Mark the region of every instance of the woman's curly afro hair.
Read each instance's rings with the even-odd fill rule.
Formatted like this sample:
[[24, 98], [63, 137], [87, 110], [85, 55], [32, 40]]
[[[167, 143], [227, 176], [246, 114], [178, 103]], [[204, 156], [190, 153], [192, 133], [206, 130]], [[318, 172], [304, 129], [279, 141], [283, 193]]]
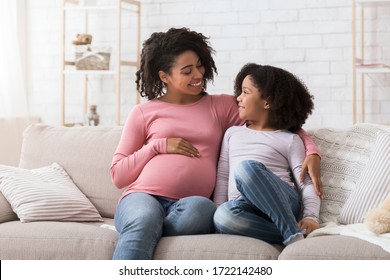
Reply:
[[267, 65], [260, 65], [253, 63], [249, 63], [244, 65], [236, 77], [234, 85], [234, 93], [237, 98], [242, 93], [242, 82], [246, 76], [250, 76], [252, 82], [259, 91], [263, 99], [268, 99], [270, 104], [269, 115], [269, 119], [271, 126], [277, 129], [286, 129], [291, 131], [295, 131], [302, 127], [309, 115], [311, 114], [314, 107], [313, 101], [313, 97], [309, 92], [304, 83], [297, 77], [288, 71], [275, 67]]
[[201, 34], [190, 30], [187, 28], [172, 28], [165, 32], [154, 32], [143, 44], [140, 67], [136, 74], [136, 81], [137, 89], [142, 97], [146, 97], [150, 100], [164, 95], [163, 89], [164, 85], [159, 76], [159, 71], [163, 71], [170, 74], [172, 66], [176, 57], [186, 51], [191, 50], [195, 52], [199, 57], [201, 64], [205, 67], [205, 72], [203, 78], [204, 90], [206, 89], [206, 85], [209, 80], [213, 81], [214, 75], [217, 71], [212, 55], [214, 51], [208, 43], [208, 38]]

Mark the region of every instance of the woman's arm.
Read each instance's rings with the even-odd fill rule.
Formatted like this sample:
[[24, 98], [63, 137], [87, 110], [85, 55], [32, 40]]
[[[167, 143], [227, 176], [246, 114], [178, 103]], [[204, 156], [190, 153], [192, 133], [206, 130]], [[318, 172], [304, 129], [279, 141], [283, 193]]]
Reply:
[[306, 132], [306, 131], [301, 128], [296, 132], [302, 140], [304, 144], [306, 152], [306, 156], [314, 154], [318, 155], [320, 158], [321, 154], [320, 149], [318, 148], [311, 138]]
[[130, 113], [124, 126], [120, 140], [114, 155], [110, 169], [111, 177], [114, 184], [117, 188], [122, 188], [131, 184], [139, 175], [144, 167], [149, 161], [151, 158], [160, 153], [165, 153], [167, 144], [165, 138], [153, 140], [146, 144], [146, 132], [142, 111], [136, 106]]
[[315, 191], [320, 198], [323, 198], [323, 188], [320, 175], [320, 167], [321, 153], [319, 148], [315, 144], [308, 134], [302, 129], [298, 129], [297, 133], [303, 141], [306, 151], [306, 157], [303, 164], [299, 179], [300, 182], [304, 181], [307, 173], [309, 174], [312, 180], [315, 187]]

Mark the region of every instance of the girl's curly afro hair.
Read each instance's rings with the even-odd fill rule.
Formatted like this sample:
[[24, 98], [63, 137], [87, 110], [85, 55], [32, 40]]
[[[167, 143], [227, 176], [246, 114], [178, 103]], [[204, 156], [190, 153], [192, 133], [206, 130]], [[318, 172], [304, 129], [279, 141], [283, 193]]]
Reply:
[[242, 82], [246, 76], [250, 76], [254, 85], [259, 91], [263, 99], [267, 99], [270, 103], [269, 115], [269, 119], [271, 126], [277, 129], [286, 129], [291, 131], [295, 131], [302, 127], [309, 115], [311, 114], [314, 107], [313, 101], [313, 97], [309, 92], [304, 83], [297, 77], [288, 71], [275, 67], [267, 65], [260, 65], [253, 63], [249, 63], [244, 65], [236, 77], [234, 85], [234, 93], [237, 98], [242, 92]]
[[146, 97], [150, 100], [164, 95], [163, 89], [164, 85], [159, 76], [159, 71], [163, 71], [170, 74], [172, 66], [176, 57], [186, 51], [191, 50], [195, 52], [199, 57], [200, 61], [205, 68], [205, 72], [203, 78], [204, 90], [206, 89], [206, 85], [209, 80], [213, 81], [214, 75], [217, 71], [212, 55], [214, 51], [208, 43], [208, 38], [201, 34], [190, 30], [187, 28], [172, 28], [165, 32], [154, 32], [143, 44], [140, 67], [136, 74], [136, 81], [137, 89], [142, 97]]

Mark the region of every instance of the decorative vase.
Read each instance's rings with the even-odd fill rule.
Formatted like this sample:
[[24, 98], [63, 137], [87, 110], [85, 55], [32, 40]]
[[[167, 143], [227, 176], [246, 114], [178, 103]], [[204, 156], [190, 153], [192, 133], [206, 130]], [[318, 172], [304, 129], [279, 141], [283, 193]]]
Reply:
[[97, 112], [97, 105], [90, 105], [90, 110], [88, 116], [88, 125], [91, 126], [96, 126], [98, 125], [100, 121], [100, 117], [98, 113]]

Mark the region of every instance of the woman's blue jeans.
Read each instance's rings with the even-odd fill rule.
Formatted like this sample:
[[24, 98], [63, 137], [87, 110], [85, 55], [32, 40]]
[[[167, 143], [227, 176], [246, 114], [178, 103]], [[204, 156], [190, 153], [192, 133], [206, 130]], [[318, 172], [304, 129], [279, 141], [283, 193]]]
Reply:
[[131, 193], [123, 198], [117, 207], [115, 214], [115, 226], [120, 235], [116, 248], [114, 252], [113, 259], [139, 259], [143, 260], [152, 259], [155, 248], [158, 242], [162, 236], [190, 235], [195, 234], [206, 234], [215, 232], [213, 221], [213, 216], [216, 208], [213, 202], [209, 199], [204, 197], [196, 196], [187, 197], [179, 200], [173, 200], [144, 193]]
[[302, 234], [299, 229], [297, 221], [299, 218], [301, 210], [301, 201], [299, 193], [287, 183], [283, 181], [259, 162], [251, 160], [240, 162], [235, 171], [235, 177], [237, 188], [240, 192], [242, 196], [240, 199], [226, 202], [217, 209], [214, 216], [214, 222], [217, 231], [221, 233], [241, 235], [252, 237], [271, 243], [282, 243], [286, 244], [289, 240], [299, 234]]

